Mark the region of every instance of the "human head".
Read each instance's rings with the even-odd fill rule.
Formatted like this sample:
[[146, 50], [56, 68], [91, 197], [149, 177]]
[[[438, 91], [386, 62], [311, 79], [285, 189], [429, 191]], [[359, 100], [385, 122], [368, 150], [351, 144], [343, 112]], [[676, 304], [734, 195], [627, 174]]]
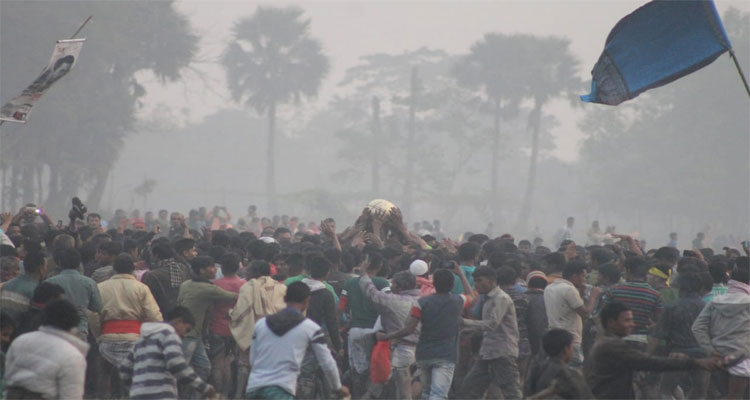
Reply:
[[132, 274], [135, 269], [134, 260], [132, 256], [126, 253], [122, 253], [116, 257], [113, 264], [113, 268], [116, 274]]
[[81, 262], [81, 256], [78, 250], [74, 248], [67, 248], [59, 252], [57, 257], [57, 261], [61, 269], [65, 270], [72, 269], [79, 269]]
[[671, 232], [669, 235], [670, 240], [675, 241], [677, 240], [678, 236], [679, 235], [675, 232]]
[[586, 271], [585, 266], [582, 262], [576, 261], [571, 261], [566, 264], [563, 269], [563, 278], [571, 282], [574, 286], [578, 287], [582, 287], [585, 283], [586, 279]]
[[178, 335], [182, 338], [186, 336], [188, 332], [190, 332], [195, 324], [195, 320], [193, 315], [190, 310], [183, 306], [177, 306], [166, 312], [163, 319], [170, 324], [175, 330]]
[[319, 255], [315, 255], [310, 258], [308, 262], [309, 264], [308, 270], [312, 279], [321, 280], [325, 280], [330, 270], [330, 262], [324, 257]]
[[208, 256], [197, 256], [192, 260], [191, 265], [192, 270], [195, 275], [202, 278], [210, 280], [215, 279], [217, 269], [215, 264], [214, 259]]
[[222, 269], [222, 273], [225, 277], [230, 276], [234, 276], [237, 272], [239, 270], [241, 261], [240, 256], [236, 253], [232, 252], [228, 252], [220, 258], [220, 262]]
[[308, 285], [301, 281], [297, 281], [288, 286], [284, 299], [288, 306], [297, 308], [303, 313], [309, 305], [310, 299], [310, 289]]
[[747, 284], [750, 283], [750, 259], [746, 256], [742, 256], [735, 259], [735, 265], [731, 273], [730, 278], [733, 280]]
[[20, 262], [17, 257], [11, 256], [2, 256], [0, 259], [0, 282], [5, 282], [10, 280], [14, 278], [20, 274]]
[[565, 363], [569, 362], [572, 357], [574, 352], [573, 345], [573, 335], [569, 332], [563, 329], [554, 328], [545, 333], [542, 339], [542, 346], [545, 352], [551, 358], [561, 358]]
[[489, 293], [491, 291], [498, 285], [498, 276], [495, 270], [490, 267], [486, 266], [480, 266], [473, 272], [473, 276], [476, 290], [480, 293], [483, 294]]
[[648, 273], [648, 265], [647, 261], [642, 257], [636, 256], [626, 258], [623, 264], [625, 268], [626, 272], [626, 279], [628, 280], [645, 281]]
[[679, 251], [674, 248], [665, 246], [658, 249], [653, 257], [659, 262], [665, 263], [671, 266], [677, 265], [679, 258]]
[[31, 301], [32, 305], [39, 306], [40, 308], [52, 301], [61, 300], [65, 298], [65, 290], [60, 286], [56, 284], [45, 281], [42, 281], [34, 290]]
[[567, 227], [572, 228], [574, 226], [575, 218], [571, 216], [567, 218], [566, 223]]
[[506, 287], [511, 286], [515, 284], [518, 277], [517, 271], [513, 268], [508, 266], [502, 266], [496, 269], [497, 283], [502, 287]]
[[0, 350], [5, 353], [8, 349], [16, 330], [16, 322], [13, 317], [4, 310], [0, 310]]
[[406, 290], [410, 290], [416, 288], [416, 277], [409, 271], [400, 271], [393, 275], [392, 280], [392, 284], [391, 289], [394, 293], [398, 293]]
[[116, 257], [122, 252], [122, 245], [118, 242], [105, 242], [100, 245], [99, 246], [96, 254], [96, 258], [99, 263], [104, 266], [111, 265]]
[[382, 254], [375, 248], [365, 248], [364, 253], [365, 257], [363, 261], [363, 266], [365, 270], [373, 272], [377, 274], [384, 266], [384, 260]]
[[621, 274], [620, 271], [615, 263], [606, 263], [599, 266], [598, 271], [598, 284], [604, 286], [610, 286], [615, 284], [619, 282], [621, 278]]
[[75, 239], [71, 235], [65, 234], [61, 234], [54, 237], [52, 244], [52, 249], [57, 250], [67, 248], [75, 248]]
[[544, 272], [548, 275], [557, 274], [561, 274], [566, 261], [564, 255], [558, 252], [546, 254], [541, 260], [541, 263], [544, 267]]
[[251, 262], [249, 269], [252, 278], [259, 278], [265, 276], [270, 276], [271, 271], [269, 263], [263, 260], [255, 260]]
[[292, 235], [291, 230], [285, 227], [279, 227], [274, 231], [273, 238], [279, 242], [288, 244], [291, 243], [292, 237]]
[[65, 331], [69, 331], [78, 326], [80, 319], [77, 309], [72, 303], [67, 300], [59, 300], [49, 303], [44, 309], [41, 325], [48, 326]]
[[522, 252], [527, 253], [531, 252], [532, 246], [531, 241], [525, 239], [518, 242], [518, 250]]
[[46, 276], [47, 270], [47, 262], [45, 257], [43, 253], [39, 252], [31, 252], [27, 253], [23, 260], [24, 270], [26, 275], [37, 277], [40, 281]]
[[188, 238], [184, 238], [175, 242], [174, 247], [176, 253], [184, 258], [188, 262], [192, 261], [198, 254], [198, 253], [195, 247], [195, 240]]
[[671, 275], [671, 269], [669, 265], [664, 263], [657, 263], [650, 268], [648, 273], [647, 280], [650, 286], [656, 289], [660, 289], [666, 286], [667, 282]]
[[158, 218], [163, 221], [166, 221], [168, 216], [169, 215], [167, 210], [165, 209], [163, 209], [158, 212]]
[[87, 216], [87, 225], [92, 229], [95, 231], [101, 228], [101, 217], [99, 214], [95, 213], [89, 213]]
[[429, 271], [429, 267], [427, 263], [423, 260], [419, 259], [413, 261], [410, 265], [409, 269], [410, 273], [411, 273], [416, 276], [422, 276], [428, 273]]
[[602, 310], [600, 314], [600, 321], [605, 330], [620, 337], [624, 337], [629, 335], [635, 325], [633, 321], [632, 311], [624, 304], [619, 302], [610, 302]]
[[479, 255], [480, 245], [475, 242], [470, 241], [460, 245], [458, 249], [458, 260], [463, 264], [468, 265], [472, 265], [476, 263], [478, 255]]
[[454, 275], [449, 269], [442, 269], [437, 270], [433, 276], [433, 282], [435, 289], [437, 293], [449, 293], [453, 289], [454, 279]]

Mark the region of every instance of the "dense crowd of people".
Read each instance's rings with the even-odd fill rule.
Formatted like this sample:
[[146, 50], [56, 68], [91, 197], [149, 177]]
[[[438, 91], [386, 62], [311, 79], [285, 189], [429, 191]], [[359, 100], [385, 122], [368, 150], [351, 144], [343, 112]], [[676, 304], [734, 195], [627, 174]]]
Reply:
[[750, 374], [750, 245], [746, 242], [715, 253], [699, 234], [692, 248], [679, 252], [675, 233], [664, 247], [647, 249], [644, 242], [593, 222], [582, 243], [574, 241], [574, 219], [570, 217], [548, 248], [540, 237], [517, 241], [509, 232], [497, 237], [467, 233], [455, 241], [443, 234], [439, 222], [421, 222], [409, 231], [398, 208], [385, 201], [370, 204], [351, 226], [339, 232], [333, 218], [305, 224], [295, 217], [259, 218], [253, 205], [235, 225], [226, 207], [192, 209], [188, 214], [117, 211], [108, 222], [75, 198], [66, 224], [56, 223], [40, 208], [30, 203], [15, 214], [0, 215], [0, 334], [1, 351], [0, 391], [6, 399], [99, 398], [161, 399], [192, 398], [313, 399], [337, 398], [372, 399], [590, 398], [747, 399]]

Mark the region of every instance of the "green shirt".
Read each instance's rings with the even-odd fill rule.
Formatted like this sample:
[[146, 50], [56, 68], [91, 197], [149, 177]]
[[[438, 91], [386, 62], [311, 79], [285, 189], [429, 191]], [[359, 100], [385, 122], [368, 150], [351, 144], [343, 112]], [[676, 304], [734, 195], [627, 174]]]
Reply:
[[88, 321], [86, 311], [99, 312], [102, 306], [100, 295], [96, 282], [92, 279], [81, 274], [75, 269], [64, 269], [57, 275], [47, 279], [46, 281], [61, 286], [65, 291], [67, 299], [77, 307], [80, 317], [79, 332], [84, 333], [88, 332]]
[[[300, 281], [307, 278], [312, 278], [307, 274], [300, 274], [293, 277], [288, 277], [284, 282], [284, 286], [288, 286], [292, 283]], [[326, 288], [333, 294], [336, 305], [339, 301], [339, 298], [334, 289], [328, 282], [322, 281]]]
[[236, 300], [237, 294], [223, 289], [207, 281], [196, 281], [191, 279], [182, 283], [180, 287], [177, 302], [178, 306], [183, 306], [190, 310], [196, 322], [192, 329], [186, 336], [200, 339], [202, 336], [206, 314], [215, 301], [226, 300]]
[[[371, 300], [363, 293], [359, 285], [360, 277], [355, 277], [346, 281], [342, 290], [342, 299], [351, 312], [352, 327], [363, 328], [372, 328], [377, 320], [379, 314], [373, 305]], [[379, 290], [389, 286], [389, 282], [385, 279], [380, 277], [374, 277], [372, 281], [376, 288]]]
[[11, 317], [16, 318], [22, 313], [28, 310], [33, 293], [38, 283], [35, 279], [25, 274], [21, 274], [5, 283], [0, 291], [0, 309], [11, 315]]

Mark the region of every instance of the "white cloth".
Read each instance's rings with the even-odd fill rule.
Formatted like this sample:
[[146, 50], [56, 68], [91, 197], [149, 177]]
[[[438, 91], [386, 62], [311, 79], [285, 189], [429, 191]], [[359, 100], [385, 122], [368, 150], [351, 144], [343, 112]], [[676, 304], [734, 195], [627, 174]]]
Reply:
[[325, 337], [319, 325], [307, 318], [281, 336], [277, 336], [268, 326], [265, 317], [256, 323], [253, 340], [250, 349], [251, 372], [248, 381], [246, 393], [268, 386], [278, 386], [292, 395], [296, 394], [297, 381], [304, 356], [309, 346], [311, 346], [331, 388], [338, 391], [341, 387], [337, 365], [325, 343]]
[[88, 344], [82, 341], [72, 334], [47, 326], [43, 326], [37, 331], [24, 334], [15, 339], [11, 345], [6, 356], [5, 387], [18, 386], [42, 394], [44, 398], [57, 399], [83, 399], [86, 364], [85, 356], [89, 348]]
[[546, 308], [549, 328], [556, 328], [563, 329], [574, 335], [574, 344], [580, 345], [582, 340], [582, 318], [575, 310], [584, 305], [584, 303], [577, 288], [569, 281], [562, 278], [558, 278], [544, 289], [544, 301]]

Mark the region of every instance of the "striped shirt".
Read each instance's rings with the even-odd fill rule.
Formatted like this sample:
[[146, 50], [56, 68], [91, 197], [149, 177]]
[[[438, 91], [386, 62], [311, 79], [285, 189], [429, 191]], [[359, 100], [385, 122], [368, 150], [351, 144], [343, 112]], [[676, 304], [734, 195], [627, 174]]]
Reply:
[[201, 379], [197, 375], [184, 359], [181, 340], [172, 326], [167, 323], [144, 323], [141, 329], [141, 334], [133, 350], [120, 368], [120, 373], [124, 386], [129, 389], [129, 399], [178, 399], [177, 380], [188, 383], [200, 393], [204, 392], [208, 385]]
[[660, 294], [649, 285], [643, 282], [627, 282], [610, 287], [603, 295], [602, 305], [605, 305], [612, 302], [619, 302], [624, 304], [631, 309], [635, 326], [632, 333], [634, 335], [645, 335], [649, 333], [649, 327], [659, 320], [663, 307]]

